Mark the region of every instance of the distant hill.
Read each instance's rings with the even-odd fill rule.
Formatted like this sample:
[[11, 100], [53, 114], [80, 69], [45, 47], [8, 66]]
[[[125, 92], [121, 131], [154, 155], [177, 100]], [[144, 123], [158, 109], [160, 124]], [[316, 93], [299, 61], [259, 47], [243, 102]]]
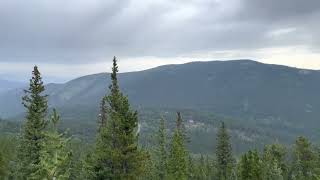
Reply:
[[16, 88], [20, 88], [24, 86], [24, 84], [20, 82], [12, 81], [1, 79], [0, 80], [0, 93], [6, 92], [7, 91], [12, 90]]
[[[317, 120], [320, 115], [320, 83], [320, 72], [316, 71], [298, 69], [282, 66], [264, 64], [248, 60], [239, 60], [235, 61], [225, 61], [195, 62], [179, 65], [170, 65], [162, 66], [144, 71], [125, 73], [119, 75], [121, 87], [133, 103], [138, 107], [151, 107], [205, 109], [227, 115], [239, 117], [264, 117], [271, 116], [277, 118], [283, 118], [294, 121]], [[109, 84], [109, 78], [108, 74], [102, 73], [81, 77], [63, 84], [50, 84], [46, 86], [47, 92], [50, 96], [50, 102], [51, 106], [62, 107], [85, 106], [92, 107], [97, 107]], [[20, 107], [21, 91], [15, 90], [0, 95], [0, 115], [12, 116], [23, 111]]]
[[[182, 110], [192, 110], [186, 118], [199, 121], [201, 127], [215, 127], [209, 121], [219, 122], [211, 115], [196, 115], [200, 113], [205, 114], [213, 113], [233, 119], [230, 123], [237, 137], [251, 143], [260, 143], [264, 141], [271, 141], [278, 138], [290, 141], [298, 135], [307, 135], [314, 139], [319, 136], [320, 114], [320, 71], [299, 69], [284, 66], [264, 64], [249, 60], [195, 62], [179, 65], [167, 65], [143, 71], [124, 73], [119, 74], [120, 83], [121, 87], [130, 100], [141, 113], [145, 122], [153, 120], [160, 115], [159, 112]], [[110, 83], [108, 73], [101, 73], [78, 78], [63, 84], [48, 84], [45, 91], [49, 96], [50, 107], [57, 107], [62, 114], [64, 121], [75, 126], [83, 128], [81, 133], [92, 134], [92, 132], [87, 132], [89, 127], [95, 127], [100, 100], [107, 92], [107, 88]], [[21, 120], [21, 116], [16, 116], [24, 112], [21, 103], [22, 90], [18, 89], [0, 94], [0, 117], [15, 117]], [[212, 139], [204, 132], [202, 138]], [[190, 123], [190, 127], [200, 127], [194, 125]], [[246, 136], [249, 131], [252, 137]]]

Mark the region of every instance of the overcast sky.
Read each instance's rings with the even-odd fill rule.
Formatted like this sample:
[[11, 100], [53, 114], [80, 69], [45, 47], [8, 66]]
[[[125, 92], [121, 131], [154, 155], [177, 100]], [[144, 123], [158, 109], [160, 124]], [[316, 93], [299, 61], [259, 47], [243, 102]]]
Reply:
[[109, 71], [113, 56], [118, 56], [120, 63], [120, 70], [124, 72], [144, 69], [164, 64], [181, 63], [192, 61], [239, 59], [251, 59], [267, 63], [282, 64], [297, 67], [313, 69], [320, 69], [320, 23], [320, 0], [171, 0], [9, 0], [0, 0], [0, 78], [23, 80], [27, 79], [34, 64], [39, 65], [40, 69], [49, 81], [64, 81], [78, 76], [100, 72]]

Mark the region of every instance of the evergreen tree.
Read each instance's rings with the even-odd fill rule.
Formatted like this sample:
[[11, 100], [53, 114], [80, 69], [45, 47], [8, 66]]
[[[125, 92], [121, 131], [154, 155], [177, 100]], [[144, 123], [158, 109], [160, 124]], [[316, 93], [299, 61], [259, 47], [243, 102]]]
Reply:
[[45, 137], [41, 143], [42, 147], [40, 153], [40, 162], [37, 166], [37, 171], [31, 175], [30, 179], [43, 179], [54, 180], [52, 179], [59, 180], [66, 180], [70, 178], [71, 168], [72, 153], [67, 149], [67, 145], [70, 139], [64, 137], [64, 134], [59, 134], [57, 126], [60, 120], [59, 115], [54, 108], [53, 113], [51, 120], [51, 126], [49, 130], [45, 132]]
[[287, 153], [286, 149], [283, 145], [279, 144], [273, 144], [271, 145], [267, 145], [264, 149], [263, 157], [264, 173], [264, 177], [269, 177], [271, 178], [276, 176], [275, 174], [279, 173], [279, 170], [281, 173], [281, 178], [285, 178], [287, 177], [288, 169], [286, 161], [286, 153]]
[[306, 179], [310, 179], [314, 178], [317, 174], [316, 173], [316, 155], [312, 148], [312, 146], [308, 139], [304, 137], [298, 137], [294, 145], [293, 160], [291, 172], [291, 178], [296, 179], [302, 179], [302, 180]]
[[190, 141], [190, 139], [188, 135], [187, 130], [185, 126], [185, 123], [183, 121], [182, 116], [180, 112], [177, 112], [177, 121], [176, 119], [177, 128], [181, 130], [182, 135], [185, 142], [184, 142], [186, 146]]
[[264, 171], [263, 176], [263, 180], [284, 180], [283, 173], [282, 169], [279, 166], [278, 162], [276, 161], [273, 161], [270, 163], [265, 164], [264, 162], [263, 171]]
[[230, 141], [230, 137], [225, 126], [224, 122], [222, 122], [221, 125], [220, 129], [218, 130], [217, 139], [216, 153], [217, 161], [217, 175], [219, 180], [225, 180], [229, 179], [232, 173], [234, 164], [234, 161], [232, 153], [232, 149]]
[[23, 98], [23, 104], [27, 111], [26, 120], [21, 136], [18, 159], [19, 159], [19, 164], [18, 168], [19, 178], [24, 179], [28, 178], [31, 174], [36, 172], [39, 166], [40, 160], [41, 142], [43, 141], [44, 137], [43, 131], [45, 130], [47, 122], [45, 120], [47, 113], [47, 96], [43, 94], [45, 89], [42, 80], [40, 73], [37, 67], [35, 65], [30, 82], [29, 90], [25, 90], [25, 95]]
[[100, 106], [99, 122], [99, 130], [106, 127], [107, 115], [107, 111], [106, 113], [107, 109], [106, 102], [106, 98], [104, 98], [106, 97], [102, 98]]
[[181, 180], [185, 180], [188, 179], [188, 164], [187, 166], [189, 156], [188, 155], [185, 145], [185, 141], [184, 136], [182, 130], [182, 122], [178, 114], [176, 126], [173, 136], [170, 149], [169, 159], [168, 164], [169, 162], [169, 179]]
[[157, 144], [156, 155], [156, 171], [157, 176], [160, 180], [164, 180], [167, 179], [168, 164], [167, 160], [168, 162], [167, 141], [167, 135], [166, 131], [164, 118], [161, 118], [157, 138]]
[[5, 177], [7, 174], [6, 164], [4, 158], [3, 154], [0, 152], [0, 179]]
[[251, 151], [251, 150], [249, 151], [241, 157], [241, 159], [239, 163], [238, 172], [238, 179], [243, 180], [262, 180], [262, 162], [260, 159], [257, 151]]
[[207, 166], [206, 161], [202, 154], [201, 154], [198, 167], [197, 179], [202, 180], [204, 180], [209, 179]]
[[138, 115], [136, 111], [132, 111], [127, 97], [122, 94], [119, 87], [117, 75], [118, 71], [117, 61], [114, 56], [111, 77], [112, 83], [109, 88], [111, 93], [105, 97], [106, 104], [104, 109], [106, 114], [100, 114], [102, 117], [106, 115], [108, 121], [105, 122], [105, 126], [101, 123], [97, 139], [95, 154], [92, 156], [94, 165], [91, 166], [91, 174], [93, 179], [138, 179], [142, 174], [144, 170], [144, 163], [148, 155], [138, 148]]
[[187, 169], [188, 173], [188, 179], [197, 179], [197, 167], [195, 163], [195, 160], [190, 156], [189, 155], [188, 162], [188, 171]]

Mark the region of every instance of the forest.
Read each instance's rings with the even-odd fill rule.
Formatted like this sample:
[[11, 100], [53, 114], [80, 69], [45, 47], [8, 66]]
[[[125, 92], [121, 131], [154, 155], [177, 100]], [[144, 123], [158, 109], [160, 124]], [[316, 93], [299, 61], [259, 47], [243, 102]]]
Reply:
[[[150, 137], [141, 139], [142, 133], [138, 111], [133, 109], [127, 96], [121, 91], [117, 76], [119, 71], [116, 57], [114, 57], [110, 83], [108, 92], [101, 100], [97, 126], [94, 140], [83, 140], [76, 136], [69, 129], [61, 128], [60, 124], [64, 123], [57, 109], [48, 108], [48, 96], [44, 93], [45, 88], [38, 66], [34, 67], [28, 89], [25, 90], [25, 96], [21, 99], [26, 111], [22, 127], [10, 121], [0, 120], [0, 179], [7, 180], [64, 180], [71, 179], [77, 180], [81, 179], [114, 180], [148, 180], [167, 180], [251, 180], [320, 180], [320, 146], [303, 136], [298, 136], [292, 145], [282, 144], [276, 141], [261, 148], [252, 149], [240, 154], [235, 152], [231, 139], [231, 134], [228, 128], [228, 121], [222, 118], [219, 122], [219, 128], [214, 136], [208, 138], [217, 143], [210, 153], [194, 153], [190, 144], [198, 139], [191, 138], [182, 112], [177, 112], [173, 130], [169, 129], [170, 122], [163, 116], [157, 123], [154, 131]], [[72, 112], [81, 114], [80, 108], [78, 112]]]

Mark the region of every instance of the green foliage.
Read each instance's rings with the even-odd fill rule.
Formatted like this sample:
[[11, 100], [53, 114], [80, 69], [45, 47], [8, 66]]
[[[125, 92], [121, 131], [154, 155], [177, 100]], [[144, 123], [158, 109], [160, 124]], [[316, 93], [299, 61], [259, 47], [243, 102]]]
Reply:
[[5, 177], [7, 174], [7, 170], [6, 166], [7, 166], [5, 161], [4, 158], [4, 154], [3, 156], [2, 152], [0, 152], [0, 177]]
[[16, 172], [15, 168], [16, 165], [14, 161], [16, 160], [17, 151], [16, 151], [18, 143], [17, 139], [15, 136], [9, 135], [1, 135], [0, 138], [0, 179], [10, 178], [12, 179], [15, 172]]
[[107, 114], [101, 114], [101, 117], [106, 117], [107, 121], [101, 121], [104, 123], [100, 123], [99, 132], [96, 144], [96, 149], [94, 153], [92, 162], [94, 163], [91, 167], [91, 174], [93, 179], [136, 179], [141, 176], [144, 171], [144, 163], [148, 155], [138, 147], [138, 115], [136, 111], [132, 111], [127, 97], [122, 94], [119, 87], [117, 75], [118, 69], [116, 57], [114, 57], [111, 77], [110, 94], [105, 97], [106, 104], [102, 105], [103, 111], [100, 112]]
[[262, 162], [257, 151], [256, 150], [252, 151], [250, 149], [250, 151], [246, 153], [242, 156], [240, 161], [238, 165], [238, 178], [241, 180], [262, 180]]
[[177, 121], [177, 125], [173, 135], [170, 147], [170, 151], [168, 163], [169, 171], [169, 178], [172, 179], [180, 180], [184, 180], [188, 178], [188, 161], [189, 155], [185, 145], [185, 138], [182, 127], [182, 120], [178, 113]]
[[273, 145], [268, 145], [264, 148], [263, 159], [263, 167], [264, 165], [263, 171], [264, 177], [268, 179], [283, 179], [287, 177], [288, 176], [288, 172], [287, 161], [286, 162], [287, 156], [287, 151], [286, 149], [283, 145], [279, 144], [271, 144]]
[[279, 165], [277, 161], [272, 161], [270, 162], [262, 164], [264, 165], [263, 168], [263, 179], [266, 180], [282, 180], [284, 179], [283, 174], [283, 172]]
[[[59, 133], [58, 126], [60, 118], [55, 109], [49, 122], [45, 121], [47, 110], [47, 96], [43, 94], [44, 88], [38, 68], [34, 67], [33, 76], [30, 82], [30, 86], [23, 99], [23, 103], [27, 110], [26, 120], [18, 142], [14, 132], [19, 128], [19, 124], [0, 120], [0, 179], [27, 179], [42, 180], [87, 179], [146, 180], [151, 179], [168, 180], [232, 180], [236, 179], [243, 180], [320, 180], [320, 149], [316, 150], [306, 138], [300, 137], [296, 140], [292, 154], [288, 154], [284, 145], [274, 144], [265, 146], [261, 158], [257, 150], [251, 150], [242, 155], [237, 165], [233, 156], [229, 132], [223, 122], [217, 133], [215, 159], [207, 155], [189, 154], [189, 148], [193, 148], [190, 140], [202, 141], [201, 137], [208, 132], [215, 133], [214, 123], [206, 119], [207, 114], [188, 114], [193, 119], [184, 124], [181, 114], [177, 112], [176, 124], [172, 121], [164, 122], [164, 118], [161, 119], [156, 138], [155, 146], [139, 147], [138, 140], [140, 132], [147, 136], [155, 132], [155, 118], [155, 112], [143, 116], [145, 120], [138, 124], [138, 113], [132, 110], [127, 97], [122, 94], [119, 87], [117, 75], [118, 69], [116, 60], [114, 57], [111, 79], [110, 94], [102, 99], [96, 141], [94, 149], [91, 142], [77, 138], [67, 138], [65, 133]], [[249, 129], [242, 129], [242, 132], [256, 134]], [[144, 138], [145, 145], [154, 144], [147, 141], [151, 139]], [[214, 117], [214, 121], [227, 119]], [[146, 150], [148, 147], [152, 156], [149, 159], [149, 154]], [[238, 128], [242, 126], [233, 124], [232, 128]], [[167, 142], [167, 136], [172, 137], [170, 143]], [[80, 115], [87, 114], [81, 110], [79, 105]], [[194, 133], [190, 139], [188, 136], [190, 132]], [[205, 138], [212, 140], [212, 135]], [[261, 147], [262, 142], [256, 146]]]
[[213, 179], [214, 177], [213, 171], [212, 170], [213, 168], [211, 163], [210, 162], [208, 157], [205, 158], [203, 155], [201, 155], [199, 161], [198, 166], [197, 164], [196, 174], [195, 178], [192, 179], [205, 180]]
[[24, 90], [26, 95], [23, 98], [23, 105], [27, 110], [26, 121], [24, 125], [23, 129], [21, 133], [21, 143], [19, 149], [19, 164], [18, 169], [19, 177], [23, 179], [28, 177], [37, 171], [39, 166], [40, 160], [40, 154], [42, 146], [41, 144], [44, 139], [44, 135], [43, 131], [45, 130], [47, 123], [45, 120], [47, 113], [47, 96], [42, 94], [45, 90], [40, 73], [38, 70], [37, 66], [35, 66], [30, 81], [30, 86], [28, 90]]
[[293, 153], [293, 160], [291, 170], [291, 178], [294, 179], [299, 179], [303, 180], [308, 179], [308, 180], [314, 178], [317, 174], [316, 173], [317, 161], [317, 157], [315, 152], [313, 149], [311, 144], [307, 138], [303, 137], [298, 137], [295, 143]]
[[218, 173], [217, 176], [222, 180], [226, 180], [230, 178], [232, 174], [234, 166], [234, 159], [232, 153], [232, 149], [230, 141], [230, 137], [225, 126], [224, 121], [223, 123], [222, 121], [221, 126], [218, 131], [217, 138], [217, 143], [216, 152]]
[[70, 178], [71, 168], [71, 163], [72, 153], [67, 149], [67, 145], [70, 139], [64, 137], [65, 135], [58, 132], [57, 126], [60, 119], [58, 114], [54, 108], [53, 113], [51, 120], [51, 126], [49, 130], [44, 133], [44, 138], [42, 142], [41, 141], [40, 161], [36, 168], [37, 170], [35, 173], [31, 174], [30, 179], [45, 179], [49, 180], [53, 179], [60, 180], [66, 180]]
[[156, 169], [157, 179], [162, 180], [164, 180], [168, 178], [168, 161], [167, 142], [167, 134], [166, 129], [165, 122], [164, 118], [161, 118], [160, 123], [160, 124], [156, 140], [157, 144], [157, 146], [155, 152], [155, 165]]

